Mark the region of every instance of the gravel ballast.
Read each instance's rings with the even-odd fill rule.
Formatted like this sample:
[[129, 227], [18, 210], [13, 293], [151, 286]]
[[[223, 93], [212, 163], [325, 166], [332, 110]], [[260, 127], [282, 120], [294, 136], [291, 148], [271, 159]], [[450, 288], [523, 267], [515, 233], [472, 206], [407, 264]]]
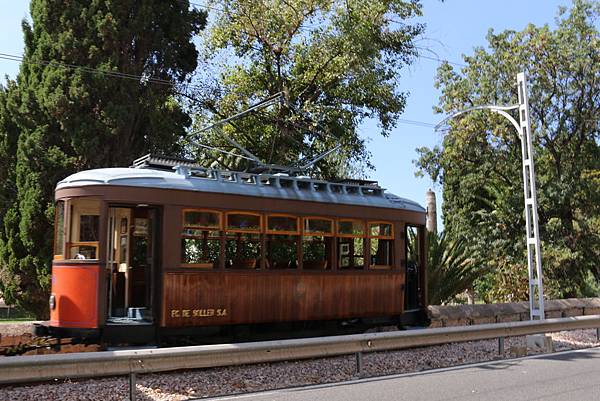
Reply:
[[31, 334], [33, 329], [33, 323], [40, 323], [37, 321], [26, 321], [24, 322], [9, 322], [11, 323], [4, 322], [0, 322], [0, 336], [4, 335], [5, 336], [14, 336], [26, 334]]
[[[345, 381], [357, 378], [355, 356], [342, 356], [337, 357], [300, 361], [194, 370], [182, 372], [141, 375], [137, 377], [137, 392], [139, 400], [177, 401], [306, 385]], [[505, 340], [505, 353], [498, 356], [498, 341], [494, 340], [450, 344], [406, 350], [371, 353], [363, 356], [362, 377], [377, 376], [406, 373], [479, 362], [510, 358], [514, 356], [511, 351], [525, 346], [525, 337], [513, 337]], [[128, 379], [125, 377], [49, 383], [35, 385], [0, 387], [0, 400], [127, 400], [129, 395]], [[565, 332], [552, 333], [555, 350], [560, 351], [598, 346], [595, 328]]]

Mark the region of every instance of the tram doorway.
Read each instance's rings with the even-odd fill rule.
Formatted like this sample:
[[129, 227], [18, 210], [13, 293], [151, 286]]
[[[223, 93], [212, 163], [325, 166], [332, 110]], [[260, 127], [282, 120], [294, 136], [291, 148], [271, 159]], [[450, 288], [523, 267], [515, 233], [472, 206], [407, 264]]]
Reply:
[[406, 270], [405, 275], [406, 279], [405, 292], [405, 311], [416, 310], [420, 307], [420, 294], [422, 290], [420, 287], [421, 254], [420, 243], [422, 242], [420, 231], [416, 226], [412, 226], [406, 225]]
[[156, 254], [157, 246], [158, 209], [151, 207], [138, 206], [134, 207], [109, 207], [108, 220], [107, 260], [108, 318], [108, 323], [152, 323], [154, 319], [153, 313], [154, 293], [154, 274], [157, 270], [156, 264], [158, 259]]

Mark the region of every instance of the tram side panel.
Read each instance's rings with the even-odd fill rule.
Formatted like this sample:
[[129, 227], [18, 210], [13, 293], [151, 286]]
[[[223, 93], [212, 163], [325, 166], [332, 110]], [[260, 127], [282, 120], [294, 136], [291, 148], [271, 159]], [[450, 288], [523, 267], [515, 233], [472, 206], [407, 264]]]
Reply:
[[379, 272], [276, 272], [248, 272], [206, 271], [202, 272], [167, 272], [164, 276], [164, 307], [162, 313], [163, 326], [175, 327], [276, 322], [343, 319], [361, 317], [399, 316], [403, 311], [404, 293], [403, 289], [404, 275], [401, 271]]

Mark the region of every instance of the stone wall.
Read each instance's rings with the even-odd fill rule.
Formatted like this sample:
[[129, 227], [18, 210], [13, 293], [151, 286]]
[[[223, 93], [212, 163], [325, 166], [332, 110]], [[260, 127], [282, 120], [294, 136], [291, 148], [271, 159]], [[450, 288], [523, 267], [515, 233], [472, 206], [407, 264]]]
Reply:
[[[429, 314], [431, 321], [430, 327], [441, 327], [456, 326], [529, 320], [529, 302], [519, 302], [517, 303], [485, 304], [469, 305], [434, 306], [429, 306]], [[545, 301], [545, 312], [546, 318], [555, 318], [586, 315], [593, 315], [600, 314], [600, 298], [583, 298], [577, 299], [549, 300]]]

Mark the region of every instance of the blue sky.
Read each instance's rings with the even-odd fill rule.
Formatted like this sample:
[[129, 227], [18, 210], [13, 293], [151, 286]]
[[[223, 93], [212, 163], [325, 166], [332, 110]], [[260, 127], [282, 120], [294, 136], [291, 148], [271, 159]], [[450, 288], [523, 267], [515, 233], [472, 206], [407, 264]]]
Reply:
[[[538, 25], [549, 24], [553, 26], [559, 6], [570, 6], [570, 0], [448, 0], [443, 2], [436, 0], [423, 0], [423, 17], [417, 19], [427, 25], [423, 40], [419, 42], [419, 46], [429, 48], [440, 58], [461, 63], [463, 54], [470, 54], [475, 46], [485, 46], [485, 37], [490, 27], [499, 32], [507, 29], [522, 30], [529, 22]], [[370, 174], [371, 178], [378, 180], [382, 186], [396, 194], [424, 204], [424, 195], [427, 189], [433, 186], [429, 178], [416, 178], [413, 160], [417, 158], [416, 148], [423, 146], [432, 147], [441, 142], [441, 134], [434, 132], [432, 128], [403, 123], [399, 123], [388, 139], [379, 136], [374, 123], [368, 122], [361, 127], [361, 135], [370, 138], [368, 147], [373, 156], [372, 160], [376, 170]], [[404, 70], [400, 82], [402, 90], [410, 93], [402, 119], [435, 124], [442, 118], [438, 115], [434, 115], [432, 109], [438, 100], [438, 92], [433, 86], [435, 73], [438, 63], [427, 59], [418, 59], [414, 64]], [[21, 20], [28, 17], [28, 0], [14, 0], [6, 3], [0, 16], [0, 53], [21, 55], [23, 51]], [[8, 75], [14, 78], [18, 70], [18, 62], [0, 59], [0, 82], [4, 82], [4, 76]], [[433, 187], [438, 196], [438, 207], [441, 199], [441, 188]]]

